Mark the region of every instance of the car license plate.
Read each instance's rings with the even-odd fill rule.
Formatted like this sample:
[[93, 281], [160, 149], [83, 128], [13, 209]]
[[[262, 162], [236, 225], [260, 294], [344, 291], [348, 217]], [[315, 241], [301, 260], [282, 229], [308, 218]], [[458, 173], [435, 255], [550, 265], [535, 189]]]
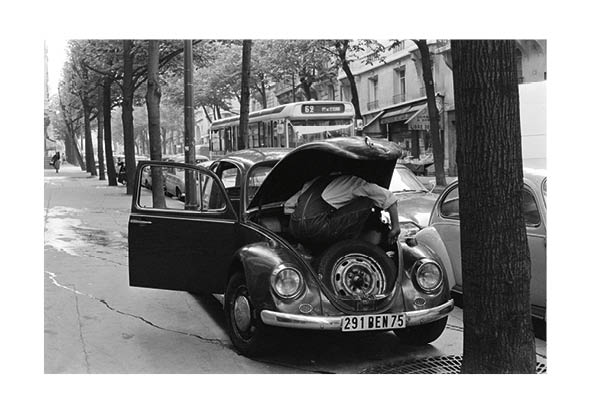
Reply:
[[346, 316], [342, 318], [341, 331], [346, 332], [360, 331], [377, 330], [384, 330], [404, 328], [406, 327], [406, 315], [402, 313], [398, 314], [390, 314], [368, 315]]

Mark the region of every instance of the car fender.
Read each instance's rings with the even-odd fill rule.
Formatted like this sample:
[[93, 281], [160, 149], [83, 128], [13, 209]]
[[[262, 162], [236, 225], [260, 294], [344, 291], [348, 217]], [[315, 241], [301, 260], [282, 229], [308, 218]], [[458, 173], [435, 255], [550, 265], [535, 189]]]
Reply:
[[[237, 263], [231, 266], [235, 269], [239, 265], [243, 270], [250, 296], [254, 306], [259, 310], [266, 309], [277, 310], [289, 313], [299, 313], [301, 304], [309, 304], [312, 314], [322, 314], [321, 295], [318, 287], [308, 269], [300, 261], [296, 254], [288, 248], [276, 242], [263, 241], [244, 246], [236, 252], [234, 261]], [[304, 285], [303, 292], [293, 299], [282, 299], [273, 292], [270, 282], [272, 273], [281, 266], [293, 267], [302, 274]]]
[[451, 290], [456, 284], [455, 277], [447, 249], [439, 234], [435, 228], [431, 226], [432, 227], [427, 227], [419, 231], [415, 236], [418, 243], [426, 247], [439, 257], [443, 265], [448, 279], [449, 287]]

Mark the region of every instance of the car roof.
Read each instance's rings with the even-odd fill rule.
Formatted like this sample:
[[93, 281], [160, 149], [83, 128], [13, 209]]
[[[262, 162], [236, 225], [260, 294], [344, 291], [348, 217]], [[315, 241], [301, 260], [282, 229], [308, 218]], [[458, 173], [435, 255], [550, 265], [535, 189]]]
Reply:
[[287, 148], [259, 148], [255, 149], [246, 149], [230, 153], [217, 159], [217, 161], [229, 160], [242, 165], [247, 170], [255, 164], [270, 161], [277, 161], [281, 159], [293, 149]]

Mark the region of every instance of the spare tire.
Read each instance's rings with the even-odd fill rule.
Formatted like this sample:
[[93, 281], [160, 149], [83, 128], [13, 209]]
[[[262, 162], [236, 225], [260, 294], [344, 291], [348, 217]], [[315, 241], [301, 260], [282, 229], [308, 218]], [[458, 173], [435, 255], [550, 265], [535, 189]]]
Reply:
[[358, 298], [365, 298], [381, 294], [387, 294], [392, 291], [398, 270], [393, 260], [379, 247], [368, 242], [356, 239], [339, 241], [324, 251], [319, 258], [317, 270], [325, 284], [339, 297]]

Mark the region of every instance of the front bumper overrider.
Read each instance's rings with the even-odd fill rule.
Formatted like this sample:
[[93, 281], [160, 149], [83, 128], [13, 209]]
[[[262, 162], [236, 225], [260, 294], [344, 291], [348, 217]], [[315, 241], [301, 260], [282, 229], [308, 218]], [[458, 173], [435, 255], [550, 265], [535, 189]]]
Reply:
[[[271, 326], [293, 328], [315, 330], [341, 330], [342, 319], [346, 316], [313, 316], [297, 314], [290, 314], [267, 310], [261, 311], [261, 319], [264, 324]], [[452, 311], [454, 306], [454, 302], [451, 298], [449, 301], [439, 306], [430, 309], [402, 312], [406, 315], [407, 323], [407, 327], [421, 325], [430, 323], [444, 317]]]

